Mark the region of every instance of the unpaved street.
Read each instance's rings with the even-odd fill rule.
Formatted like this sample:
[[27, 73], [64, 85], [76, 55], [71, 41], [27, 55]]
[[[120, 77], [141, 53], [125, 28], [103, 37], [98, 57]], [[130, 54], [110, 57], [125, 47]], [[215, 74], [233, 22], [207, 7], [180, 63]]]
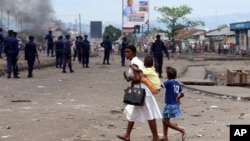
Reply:
[[[124, 133], [126, 129], [126, 119], [122, 111], [125, 105], [122, 103], [123, 91], [129, 84], [123, 79], [122, 72], [128, 68], [121, 66], [119, 56], [114, 55], [110, 66], [102, 65], [102, 52], [99, 57], [90, 58], [90, 68], [83, 68], [75, 61], [73, 65], [75, 72], [73, 73], [62, 74], [60, 69], [53, 67], [36, 70], [32, 79], [28, 79], [25, 71], [20, 73], [21, 79], [8, 79], [0, 76], [0, 141], [120, 141], [116, 137], [116, 135]], [[182, 100], [182, 104], [181, 108], [184, 115], [180, 118], [172, 120], [188, 130], [187, 141], [229, 141], [229, 124], [248, 124], [250, 120], [249, 105], [249, 101], [237, 101], [214, 96], [209, 96], [199, 91], [194, 91], [185, 89], [185, 96]], [[181, 73], [187, 65], [196, 63], [197, 64], [210, 65], [209, 67], [220, 72], [233, 63], [243, 67], [245, 62], [222, 62], [191, 62], [187, 60], [167, 60], [165, 57], [164, 66], [170, 65], [176, 68]], [[150, 131], [147, 123], [136, 123], [130, 140], [137, 141], [151, 141]], [[169, 141], [179, 141], [182, 135], [170, 129]], [[159, 95], [155, 95], [161, 110], [162, 109], [164, 100], [164, 93], [166, 91], [162, 89]], [[159, 135], [162, 136], [162, 125], [161, 120], [157, 121]]]

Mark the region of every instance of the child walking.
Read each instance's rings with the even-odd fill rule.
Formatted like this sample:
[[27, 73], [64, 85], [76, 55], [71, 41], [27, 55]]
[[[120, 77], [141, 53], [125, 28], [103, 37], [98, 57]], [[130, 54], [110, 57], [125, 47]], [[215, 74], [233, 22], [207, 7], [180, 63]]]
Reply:
[[181, 98], [184, 97], [184, 93], [183, 93], [181, 84], [176, 80], [175, 79], [177, 75], [177, 72], [175, 68], [170, 67], [166, 67], [166, 71], [168, 80], [165, 80], [160, 86], [166, 89], [165, 96], [165, 105], [163, 109], [163, 129], [164, 135], [161, 141], [168, 141], [168, 129], [169, 127], [182, 133], [182, 141], [184, 141], [186, 137], [186, 129], [182, 127], [177, 126], [177, 124], [175, 123], [171, 123], [170, 120], [171, 118], [175, 118], [181, 116], [181, 112], [179, 107]]

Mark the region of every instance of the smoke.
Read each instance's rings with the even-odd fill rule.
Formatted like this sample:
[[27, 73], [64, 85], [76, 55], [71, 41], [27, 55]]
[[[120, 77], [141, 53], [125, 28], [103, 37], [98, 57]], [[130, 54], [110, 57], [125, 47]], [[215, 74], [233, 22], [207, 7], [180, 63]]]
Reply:
[[52, 25], [55, 20], [55, 16], [54, 18], [55, 13], [52, 5], [51, 0], [1, 0], [0, 4], [1, 12], [1, 22], [2, 22], [0, 26], [8, 27], [11, 28], [15, 28], [14, 30], [19, 31], [17, 30], [21, 31], [34, 32], [32, 33], [27, 33], [32, 35], [37, 34], [42, 34], [46, 31], [42, 30], [42, 27]]

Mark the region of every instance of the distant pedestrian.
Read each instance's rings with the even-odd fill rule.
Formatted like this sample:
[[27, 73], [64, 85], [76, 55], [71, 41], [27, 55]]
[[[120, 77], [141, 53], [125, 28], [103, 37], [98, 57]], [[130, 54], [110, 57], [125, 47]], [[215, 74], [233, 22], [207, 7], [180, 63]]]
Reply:
[[106, 61], [108, 66], [109, 65], [110, 65], [109, 59], [110, 61], [110, 55], [112, 48], [112, 43], [109, 39], [109, 36], [106, 36], [106, 37], [102, 43], [100, 44], [104, 49], [104, 54], [103, 63], [104, 65]]
[[45, 40], [47, 40], [47, 56], [51, 55], [52, 58], [54, 55], [53, 42], [53, 38], [52, 31], [49, 31], [47, 35], [45, 36]]
[[163, 141], [168, 141], [168, 129], [169, 127], [182, 133], [182, 141], [184, 141], [186, 137], [186, 129], [182, 127], [180, 127], [175, 123], [171, 123], [170, 120], [171, 118], [175, 118], [181, 116], [180, 106], [179, 108], [179, 106], [181, 102], [180, 101], [181, 98], [184, 97], [184, 92], [183, 92], [181, 84], [176, 80], [177, 72], [175, 68], [170, 67], [166, 67], [166, 72], [168, 80], [165, 80], [161, 85], [162, 87], [166, 89], [165, 96], [165, 105], [163, 111], [163, 131], [164, 135], [163, 137]]
[[120, 51], [121, 57], [121, 66], [123, 67], [127, 66], [125, 64], [125, 47], [130, 43], [127, 41], [127, 37], [123, 37], [123, 39]]
[[153, 55], [155, 64], [154, 63], [156, 71], [158, 74], [161, 79], [162, 77], [162, 73], [163, 57], [163, 52], [165, 53], [169, 60], [169, 55], [167, 47], [165, 46], [163, 42], [160, 38], [160, 35], [156, 35], [156, 39], [154, 43], [152, 44], [150, 54]]
[[82, 50], [81, 52], [82, 48], [83, 37], [82, 36], [78, 36], [78, 39], [75, 44], [76, 47], [78, 60], [79, 64], [83, 63], [82, 62]]
[[147, 43], [144, 43], [143, 47], [144, 49], [144, 53], [148, 53], [148, 47]]
[[65, 38], [63, 52], [63, 69], [62, 73], [67, 73], [66, 69], [66, 65], [68, 65], [69, 68], [71, 73], [74, 72], [72, 68], [71, 55], [71, 48], [72, 44], [70, 40], [70, 35], [66, 35]]
[[63, 50], [64, 46], [63, 37], [61, 36], [59, 36], [57, 41], [55, 42], [55, 46], [56, 60], [56, 68], [61, 68], [62, 67], [63, 59]]
[[40, 54], [42, 50], [42, 47], [41, 43], [37, 43], [37, 48], [39, 52]]
[[85, 34], [84, 39], [82, 42], [82, 51], [81, 49], [82, 55], [82, 66], [85, 67], [86, 65], [86, 68], [89, 68], [89, 60], [90, 46], [90, 42], [88, 40], [88, 36], [86, 35]]
[[36, 44], [34, 42], [34, 36], [29, 36], [29, 41], [30, 42], [26, 43], [25, 48], [25, 60], [27, 60], [28, 70], [28, 76], [26, 77], [30, 78], [33, 77], [34, 61], [35, 63], [36, 56], [38, 56]]
[[177, 57], [181, 54], [178, 53], [180, 53], [180, 49], [178, 44], [176, 44], [175, 56]]
[[75, 57], [76, 58], [78, 53], [77, 50], [77, 44], [79, 41], [79, 36], [76, 36], [75, 44], [73, 48], [73, 61], [75, 61]]

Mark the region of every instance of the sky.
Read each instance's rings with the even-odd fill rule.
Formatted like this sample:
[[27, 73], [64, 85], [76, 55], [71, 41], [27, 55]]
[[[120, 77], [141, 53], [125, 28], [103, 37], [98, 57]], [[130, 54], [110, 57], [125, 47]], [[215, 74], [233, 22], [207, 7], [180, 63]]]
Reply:
[[[79, 19], [79, 15], [81, 15], [81, 23], [88, 24], [92, 21], [102, 21], [105, 23], [109, 23], [118, 24], [122, 22], [122, 0], [51, 0], [53, 7], [55, 11], [56, 18], [61, 20], [64, 22], [70, 22], [74, 23]], [[154, 10], [154, 7], [168, 6], [171, 7], [177, 7], [181, 5], [187, 5], [193, 9], [192, 14], [188, 17], [193, 17], [198, 18], [196, 17], [216, 16], [234, 13], [250, 13], [250, 0], [191, 0], [149, 0], [149, 21], [155, 20], [162, 16], [158, 12]]]

